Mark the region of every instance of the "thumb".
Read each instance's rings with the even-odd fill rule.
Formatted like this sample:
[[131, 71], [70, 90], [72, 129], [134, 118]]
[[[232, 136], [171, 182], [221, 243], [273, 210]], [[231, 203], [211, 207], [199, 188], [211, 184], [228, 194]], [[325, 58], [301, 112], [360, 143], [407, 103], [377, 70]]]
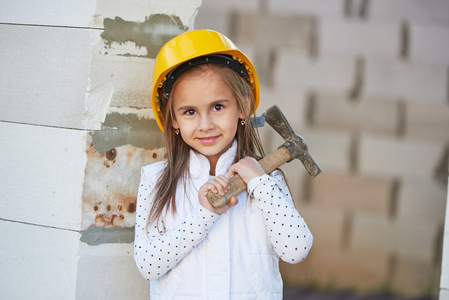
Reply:
[[239, 172], [237, 172], [237, 168], [236, 164], [234, 164], [232, 165], [231, 166], [228, 171], [229, 177], [231, 177]]

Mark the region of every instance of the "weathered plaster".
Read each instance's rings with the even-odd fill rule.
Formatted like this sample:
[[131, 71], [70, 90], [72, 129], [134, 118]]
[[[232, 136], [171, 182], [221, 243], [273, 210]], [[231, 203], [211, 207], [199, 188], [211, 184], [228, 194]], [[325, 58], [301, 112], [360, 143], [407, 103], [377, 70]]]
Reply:
[[102, 129], [98, 131], [93, 131], [93, 145], [98, 152], [102, 153], [123, 145], [130, 144], [136, 147], [151, 149], [160, 148], [162, 145], [162, 134], [155, 120], [153, 119], [141, 118], [137, 115], [132, 113], [124, 114], [117, 112], [112, 112], [107, 115], [102, 125]]
[[109, 1], [98, 0], [96, 4], [96, 12], [91, 21], [103, 29], [100, 42], [94, 43], [92, 55], [92, 65], [89, 84], [92, 88], [88, 91], [85, 117], [86, 127], [92, 130], [87, 139], [87, 159], [82, 201], [82, 234], [81, 241], [89, 245], [97, 245], [111, 243], [129, 243], [132, 239], [132, 233], [135, 220], [136, 199], [141, 172], [141, 166], [164, 159], [164, 153], [162, 147], [162, 135], [152, 115], [148, 96], [151, 85], [151, 71], [155, 57], [163, 44], [176, 35], [193, 28], [193, 24], [198, 8], [201, 4], [201, 0], [191, 0], [182, 2], [169, 0], [159, 1], [133, 1], [133, 10], [128, 10], [130, 3], [118, 3], [111, 5]]
[[129, 243], [133, 242], [134, 238], [134, 227], [116, 227], [118, 226], [108, 228], [101, 226], [91, 226], [81, 232], [81, 236], [80, 241], [89, 245], [95, 245], [117, 243]]
[[171, 15], [179, 17], [183, 24], [192, 29], [198, 10], [202, 3], [202, 0], [138, 0], [122, 1], [96, 0], [96, 6], [95, 15], [92, 16], [91, 27], [103, 27], [103, 20], [107, 18], [113, 19], [118, 16], [125, 20], [137, 22], [144, 22], [145, 20], [150, 14], [154, 15], [156, 14]]
[[145, 17], [145, 21], [141, 22], [128, 21], [116, 16], [114, 19], [106, 18], [104, 20], [104, 27], [105, 29], [101, 36], [105, 41], [106, 49], [112, 49], [114, 44], [122, 45], [130, 42], [134, 43], [138, 49], [142, 48], [146, 48], [146, 54], [144, 55], [140, 52], [128, 53], [127, 52], [120, 54], [127, 56], [144, 56], [151, 58], [155, 58], [159, 50], [167, 41], [185, 31], [189, 28], [184, 26], [180, 18], [172, 15], [158, 14]]
[[116, 147], [102, 153], [96, 150], [93, 144], [92, 134], [88, 136], [87, 160], [84, 185], [83, 189], [82, 208], [83, 215], [82, 228], [84, 230], [93, 225], [98, 226], [110, 227], [115, 226], [126, 227], [130, 227], [134, 226], [135, 218], [136, 199], [140, 177], [140, 167], [163, 159], [164, 155], [162, 148], [153, 150], [142, 148], [129, 144]]
[[108, 82], [104, 84], [93, 88], [90, 91], [86, 92], [86, 107], [85, 112], [83, 117], [84, 127], [87, 128], [99, 128], [105, 120], [106, 114], [110, 106], [114, 90], [112, 83]]

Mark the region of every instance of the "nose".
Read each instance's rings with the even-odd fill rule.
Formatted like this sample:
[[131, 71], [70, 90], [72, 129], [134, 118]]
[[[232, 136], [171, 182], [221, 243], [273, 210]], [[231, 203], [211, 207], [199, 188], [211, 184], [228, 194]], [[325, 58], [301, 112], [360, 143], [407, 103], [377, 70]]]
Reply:
[[199, 130], [202, 131], [208, 131], [214, 128], [214, 126], [213, 117], [209, 114], [205, 114], [201, 116], [199, 126]]

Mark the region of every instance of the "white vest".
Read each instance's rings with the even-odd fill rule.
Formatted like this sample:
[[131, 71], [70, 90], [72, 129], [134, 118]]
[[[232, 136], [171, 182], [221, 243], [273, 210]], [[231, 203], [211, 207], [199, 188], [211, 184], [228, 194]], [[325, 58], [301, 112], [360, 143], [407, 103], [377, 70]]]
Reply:
[[[169, 272], [155, 280], [151, 281], [151, 300], [164, 299], [211, 299], [215, 300], [224, 299], [246, 300], [251, 299], [282, 299], [283, 284], [279, 270], [279, 256], [274, 250], [267, 233], [264, 217], [245, 191], [238, 196], [239, 203], [220, 216], [210, 229], [205, 239], [201, 242], [173, 268]], [[167, 231], [183, 221], [188, 213], [198, 205], [198, 189], [209, 180], [209, 163], [206, 157], [191, 151], [190, 164], [191, 183], [187, 185], [190, 202], [185, 200], [187, 196], [180, 184], [177, 190], [177, 213], [174, 217], [169, 213], [164, 218], [164, 225]], [[233, 147], [221, 156], [216, 167], [216, 174], [227, 174], [228, 169], [233, 162], [236, 150], [236, 142]], [[142, 169], [153, 187], [157, 180], [159, 172], [165, 167], [165, 161], [147, 166]]]

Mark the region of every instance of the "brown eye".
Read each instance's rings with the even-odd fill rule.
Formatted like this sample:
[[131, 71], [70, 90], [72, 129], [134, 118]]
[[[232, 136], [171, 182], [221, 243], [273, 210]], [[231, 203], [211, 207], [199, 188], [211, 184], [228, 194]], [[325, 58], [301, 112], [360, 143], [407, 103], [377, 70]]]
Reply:
[[216, 111], [220, 111], [223, 107], [224, 106], [220, 104], [216, 104], [214, 107], [215, 112]]

